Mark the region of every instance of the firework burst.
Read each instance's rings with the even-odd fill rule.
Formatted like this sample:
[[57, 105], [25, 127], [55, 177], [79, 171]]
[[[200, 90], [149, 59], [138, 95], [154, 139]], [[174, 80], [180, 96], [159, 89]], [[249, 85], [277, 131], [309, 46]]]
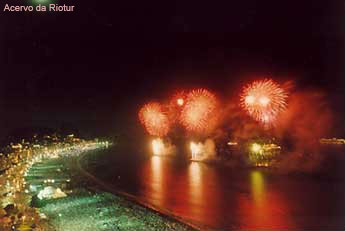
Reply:
[[248, 114], [257, 121], [258, 121], [264, 124], [273, 124], [277, 117], [280, 113], [285, 110], [286, 106], [287, 94], [284, 90], [280, 85], [269, 79], [268, 80], [256, 81], [244, 87], [243, 92], [241, 96], [241, 105]]
[[169, 132], [170, 126], [169, 120], [167, 116], [164, 112], [162, 105], [158, 103], [152, 102], [145, 105], [140, 109], [139, 114], [139, 119], [141, 123], [146, 129], [149, 134], [155, 136], [163, 137], [164, 136]]
[[182, 124], [188, 131], [199, 132], [204, 132], [210, 129], [216, 123], [210, 122], [214, 120], [217, 103], [216, 97], [210, 92], [204, 89], [199, 89], [191, 91], [186, 98], [185, 105], [182, 110], [180, 119]]

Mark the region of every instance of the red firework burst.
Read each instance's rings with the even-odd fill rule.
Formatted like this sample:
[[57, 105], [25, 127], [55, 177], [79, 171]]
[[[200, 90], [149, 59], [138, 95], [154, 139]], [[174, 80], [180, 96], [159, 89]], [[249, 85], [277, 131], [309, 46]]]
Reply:
[[139, 119], [142, 124], [150, 135], [162, 137], [166, 135], [169, 131], [170, 125], [169, 120], [166, 114], [164, 113], [163, 108], [159, 103], [152, 102], [145, 105], [140, 109], [139, 114]]
[[275, 121], [277, 117], [286, 107], [287, 94], [284, 90], [280, 85], [269, 79], [261, 81], [255, 81], [251, 84], [247, 85], [243, 90], [241, 97], [241, 105], [248, 114], [257, 121], [266, 124], [271, 124]]
[[210, 92], [204, 89], [198, 89], [192, 91], [187, 95], [184, 108], [182, 109], [181, 116], [181, 123], [187, 130], [197, 132], [203, 132], [209, 130], [215, 123], [211, 122], [216, 118], [215, 115], [217, 105], [217, 101], [215, 96]]

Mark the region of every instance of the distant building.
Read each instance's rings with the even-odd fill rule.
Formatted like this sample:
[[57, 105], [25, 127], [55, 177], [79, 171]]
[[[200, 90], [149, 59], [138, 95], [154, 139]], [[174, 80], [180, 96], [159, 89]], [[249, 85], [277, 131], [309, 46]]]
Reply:
[[273, 143], [265, 144], [256, 143], [252, 143], [250, 146], [249, 151], [249, 160], [252, 165], [259, 167], [267, 167], [272, 166], [273, 162], [277, 161], [277, 159], [281, 152], [281, 147], [278, 145]]
[[331, 138], [329, 139], [325, 138], [321, 138], [319, 142], [322, 144], [326, 144], [339, 145], [344, 145], [345, 143], [345, 139]]

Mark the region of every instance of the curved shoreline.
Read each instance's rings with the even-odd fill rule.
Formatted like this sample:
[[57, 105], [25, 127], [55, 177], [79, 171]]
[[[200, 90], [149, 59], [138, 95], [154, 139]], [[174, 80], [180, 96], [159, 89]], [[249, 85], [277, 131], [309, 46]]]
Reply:
[[210, 227], [206, 227], [205, 225], [197, 224], [195, 222], [189, 221], [181, 217], [177, 216], [169, 211], [155, 206], [142, 200], [135, 196], [115, 188], [111, 185], [106, 182], [101, 180], [94, 175], [84, 169], [82, 164], [81, 163], [84, 159], [89, 153], [82, 153], [78, 158], [76, 162], [78, 170], [79, 170], [82, 175], [83, 173], [84, 177], [86, 177], [91, 181], [99, 186], [108, 192], [125, 197], [125, 198], [138, 204], [144, 207], [160, 214], [163, 216], [173, 219], [190, 227], [196, 230], [210, 230]]
[[[81, 171], [78, 156], [68, 157], [58, 158], [41, 162], [33, 166], [28, 173], [27, 179], [30, 184], [35, 184], [39, 181], [46, 181], [48, 178], [54, 187], [64, 187], [58, 182], [54, 176], [58, 176], [65, 179], [69, 179], [70, 184], [67, 188], [63, 188], [63, 191], [67, 190], [67, 196], [59, 198], [43, 198], [39, 200], [36, 196], [32, 205], [43, 214], [50, 228], [43, 229], [49, 231], [55, 230], [60, 231], [70, 231], [123, 230], [140, 230], [144, 231], [149, 230], [153, 231], [162, 230], [190, 231], [197, 230], [188, 225], [142, 205], [129, 198], [119, 194], [117, 195], [113, 193], [103, 190]], [[92, 153], [97, 153], [100, 151], [83, 153], [85, 156]], [[50, 180], [55, 179], [54, 183]]]

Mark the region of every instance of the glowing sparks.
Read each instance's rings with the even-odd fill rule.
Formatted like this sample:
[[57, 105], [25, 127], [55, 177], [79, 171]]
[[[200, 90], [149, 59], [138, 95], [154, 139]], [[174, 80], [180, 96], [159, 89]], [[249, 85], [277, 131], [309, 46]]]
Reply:
[[199, 90], [194, 90], [189, 93], [186, 100], [185, 105], [181, 113], [181, 123], [187, 130], [197, 132], [203, 132], [209, 129], [215, 124], [211, 122], [215, 117], [216, 108], [217, 102], [216, 97], [208, 91], [204, 89], [197, 89]]
[[255, 100], [255, 97], [251, 95], [249, 95], [245, 97], [245, 103], [250, 105], [254, 104]]
[[191, 142], [190, 144], [190, 148], [192, 155], [192, 160], [195, 160], [200, 159], [200, 155], [202, 154], [203, 150], [203, 145], [204, 144], [200, 143]]
[[270, 100], [270, 99], [265, 96], [259, 98], [259, 103], [264, 107], [265, 107], [269, 104]]
[[153, 155], [172, 155], [176, 153], [176, 149], [174, 145], [172, 144], [171, 143], [169, 139], [155, 138], [157, 139], [153, 139], [151, 143], [151, 147], [152, 149]]
[[182, 98], [178, 98], [177, 101], [176, 101], [178, 106], [183, 106], [184, 104], [184, 99]]
[[180, 91], [173, 95], [173, 96], [170, 102], [171, 106], [171, 107], [175, 107], [177, 106], [181, 111], [181, 108], [185, 105], [186, 97], [187, 95], [185, 91]]
[[169, 120], [167, 116], [163, 111], [163, 107], [158, 103], [148, 103], [141, 108], [139, 112], [139, 117], [140, 121], [150, 135], [158, 136], [161, 137], [165, 136], [169, 132], [170, 126]]
[[249, 85], [245, 87], [241, 96], [241, 104], [247, 113], [256, 120], [265, 124], [273, 123], [276, 119], [279, 114], [286, 108], [287, 93], [276, 83], [271, 80], [265, 80], [261, 81], [256, 81]]
[[173, 96], [169, 101], [169, 103], [167, 107], [167, 114], [169, 118], [169, 120], [171, 124], [176, 123], [179, 119], [181, 112], [184, 107], [185, 103], [186, 94], [184, 91], [180, 91], [173, 95]]
[[215, 158], [216, 154], [216, 150], [214, 141], [210, 139], [206, 139], [205, 142], [199, 142], [197, 143], [192, 141], [189, 147], [192, 155], [191, 160], [202, 161], [202, 160]]
[[164, 152], [164, 148], [165, 150], [164, 144], [162, 139], [158, 138], [159, 139], [154, 139], [152, 142], [152, 146], [153, 154], [156, 155], [162, 155]]

